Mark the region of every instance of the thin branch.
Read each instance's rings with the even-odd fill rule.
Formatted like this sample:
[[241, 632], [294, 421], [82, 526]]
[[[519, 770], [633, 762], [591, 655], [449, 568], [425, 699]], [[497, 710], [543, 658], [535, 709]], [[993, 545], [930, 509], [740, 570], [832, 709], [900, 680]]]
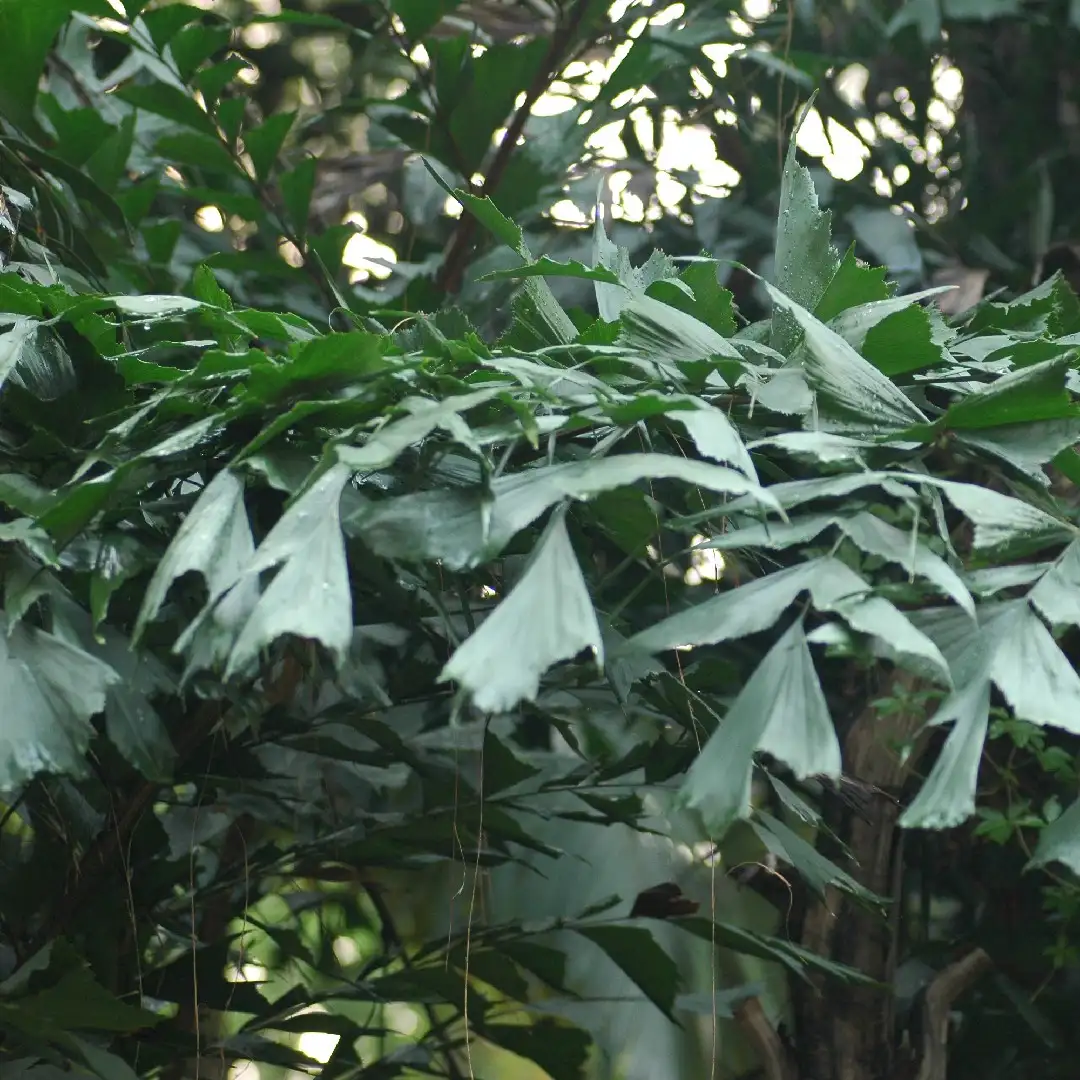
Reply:
[[765, 1080], [796, 1080], [795, 1066], [790, 1054], [770, 1021], [757, 997], [749, 997], [734, 1008], [735, 1021], [758, 1055]]
[[[450, 118], [447, 114], [444, 103], [440, 101], [430, 67], [426, 67], [415, 59], [413, 45], [394, 28], [394, 16], [390, 3], [385, 3], [383, 9], [387, 30], [392, 41], [412, 67], [427, 94], [432, 112], [432, 118], [441, 128], [451, 158], [450, 165], [460, 175], [465, 183], [471, 186], [471, 178], [466, 174], [465, 160], [451, 132]], [[430, 143], [430, 127], [428, 141]]]
[[[161, 786], [156, 781], [146, 781], [136, 788], [117, 810], [113, 818], [113, 827], [100, 833], [83, 859], [70, 869], [70, 877], [59, 907], [45, 925], [41, 938], [41, 944], [65, 933], [71, 920], [81, 911], [126, 848], [130, 838], [148, 808], [152, 806]], [[204, 702], [186, 724], [176, 743], [176, 761], [182, 764], [196, 751], [201, 742], [213, 732], [225, 714], [220, 700]], [[267, 709], [291, 701], [303, 674], [303, 668], [295, 658], [287, 656], [277, 679], [267, 689], [264, 700]]]
[[[537, 102], [548, 89], [553, 79], [560, 69], [565, 52], [575, 38], [589, 6], [591, 0], [577, 0], [569, 18], [553, 33], [549, 48], [525, 94], [524, 100], [513, 116], [491, 162], [480, 190], [480, 196], [490, 196], [495, 192], [508, 167], [518, 142]], [[469, 213], [463, 213], [449, 244], [445, 258], [437, 279], [439, 287], [450, 294], [460, 290], [469, 252], [476, 229], [476, 220]]]
[[[413, 970], [413, 965], [405, 945], [398, 931], [391, 911], [377, 884], [361, 879], [360, 884], [370, 899], [380, 921], [385, 954], [396, 952], [406, 970]], [[434, 1008], [430, 1002], [425, 1002], [423, 1006], [429, 1022], [429, 1027], [444, 1054], [447, 1071], [450, 1080], [466, 1080], [453, 1054], [453, 1050], [446, 1027], [440, 1023]]]
[[982, 948], [976, 948], [964, 957], [945, 968], [933, 979], [926, 993], [924, 1005], [922, 1058], [916, 1080], [947, 1080], [947, 1044], [950, 1011], [955, 1000], [973, 985], [979, 978], [993, 967], [990, 957]]

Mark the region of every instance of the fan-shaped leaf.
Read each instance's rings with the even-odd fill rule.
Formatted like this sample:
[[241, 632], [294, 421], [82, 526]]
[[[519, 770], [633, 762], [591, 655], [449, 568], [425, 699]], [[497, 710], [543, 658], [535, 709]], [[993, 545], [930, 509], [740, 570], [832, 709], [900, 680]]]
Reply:
[[527, 570], [505, 599], [453, 655], [441, 673], [440, 680], [454, 680], [469, 692], [476, 707], [489, 713], [505, 712], [524, 700], [535, 700], [542, 674], [553, 664], [573, 657], [590, 647], [601, 664], [603, 659], [602, 638], [590, 596], [568, 536], [563, 516], [558, 514], [546, 530]]

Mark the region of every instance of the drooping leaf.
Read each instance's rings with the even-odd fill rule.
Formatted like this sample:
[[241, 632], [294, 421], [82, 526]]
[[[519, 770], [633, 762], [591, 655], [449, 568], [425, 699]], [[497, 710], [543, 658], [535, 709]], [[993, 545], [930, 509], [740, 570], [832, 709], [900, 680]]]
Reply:
[[871, 593], [865, 581], [842, 562], [828, 556], [797, 565], [709, 599], [665, 619], [631, 638], [626, 649], [652, 652], [737, 639], [768, 628], [802, 591], [808, 591], [816, 610], [836, 613], [858, 632], [870, 635], [883, 654], [914, 667], [930, 677], [949, 682], [949, 667], [935, 644], [889, 602]]
[[753, 450], [765, 446], [772, 446], [791, 454], [810, 457], [824, 464], [853, 460], [859, 461], [870, 444], [848, 436], [816, 431], [795, 431], [765, 437], [748, 444], [748, 449]]
[[921, 483], [931, 484], [940, 489], [948, 500], [975, 525], [973, 545], [976, 550], [989, 550], [1012, 544], [1020, 544], [1035, 551], [1055, 542], [1072, 540], [1072, 528], [1031, 504], [982, 486], [924, 476], [919, 478]]
[[904, 533], [869, 511], [861, 511], [852, 516], [821, 514], [793, 519], [788, 523], [754, 525], [720, 534], [702, 543], [700, 547], [724, 550], [762, 547], [770, 549], [781, 549], [812, 540], [828, 527], [836, 527], [864, 551], [899, 565], [913, 576], [918, 575], [930, 581], [974, 617], [974, 603], [967, 587], [957, 573], [939, 556], [932, 552], [918, 536]]
[[11, 627], [6, 616], [0, 614], [0, 693], [5, 704], [5, 720], [0, 726], [0, 789], [16, 790], [40, 773], [81, 775], [85, 769], [84, 755], [93, 734], [90, 719], [105, 708], [107, 690], [120, 679], [114, 670], [82, 650], [48, 633], [20, 624]]
[[591, 1045], [590, 1036], [583, 1030], [554, 1022], [552, 1018], [545, 1017], [526, 1025], [514, 1024], [486, 1024], [479, 1030], [484, 1038], [518, 1056], [534, 1062], [553, 1080], [579, 1080], [583, 1077]]
[[527, 570], [499, 606], [453, 655], [441, 673], [440, 680], [454, 680], [468, 692], [477, 708], [488, 713], [507, 712], [522, 700], [535, 700], [542, 675], [555, 663], [570, 659], [585, 649], [592, 649], [599, 664], [603, 662], [603, 643], [590, 595], [571, 545], [563, 516], [558, 514], [546, 530]]
[[138, 641], [148, 622], [158, 614], [173, 581], [190, 571], [199, 572], [203, 577], [212, 596], [222, 593], [238, 578], [255, 550], [243, 502], [244, 483], [231, 471], [225, 468], [206, 486], [180, 526], [146, 589], [133, 634], [133, 640]]
[[[877, 488], [898, 500], [911, 501], [915, 494], [904, 482], [925, 481], [924, 477], [897, 473], [892, 475], [873, 471], [861, 471], [832, 476], [828, 475], [772, 484], [766, 489], [770, 497], [786, 510], [815, 500], [840, 498], [864, 488]], [[753, 501], [747, 497], [731, 499], [726, 508], [728, 513], [741, 513], [753, 509]]]
[[1080, 541], [1074, 541], [1035, 585], [1029, 594], [1029, 600], [1051, 625], [1080, 625]]
[[352, 598], [339, 514], [340, 493], [349, 476], [349, 469], [339, 464], [322, 475], [285, 513], [257, 549], [243, 576], [249, 580], [272, 568], [281, 567], [250, 612], [230, 653], [224, 677], [247, 670], [257, 661], [260, 651], [285, 634], [320, 642], [339, 664], [343, 663], [353, 637]]
[[500, 546], [561, 498], [588, 499], [599, 493], [647, 479], [673, 479], [719, 493], [742, 495], [753, 505], [778, 510], [778, 505], [769, 491], [731, 469], [709, 463], [669, 455], [644, 453], [622, 455], [567, 463], [517, 473], [493, 482], [489, 542]]
[[667, 1018], [676, 1023], [673, 1012], [679, 982], [678, 970], [674, 961], [657, 943], [652, 934], [644, 928], [629, 926], [578, 925], [574, 928], [578, 934], [596, 944], [631, 980]]
[[1050, 487], [1050, 479], [1044, 466], [1051, 461], [1057, 464], [1062, 453], [1073, 453], [1072, 448], [1080, 438], [1080, 416], [1057, 420], [1046, 420], [1033, 423], [1017, 423], [998, 428], [968, 429], [958, 435], [959, 442], [1007, 463], [1043, 487]]
[[863, 550], [901, 566], [911, 574], [925, 577], [972, 616], [975, 612], [974, 603], [968, 590], [959, 576], [947, 563], [915, 535], [908, 535], [868, 511], [861, 511], [854, 516], [838, 518], [838, 523], [842, 531]]
[[754, 753], [760, 749], [773, 753], [805, 775], [816, 773], [838, 777], [840, 768], [839, 745], [814, 668], [801, 624], [797, 622], [776, 643], [752, 675], [686, 775], [680, 794], [681, 803], [700, 812], [710, 835], [718, 838], [736, 818], [749, 815], [751, 767]]
[[[834, 778], [840, 774], [840, 749], [836, 734], [813, 664], [801, 625], [797, 625], [785, 659], [784, 678], [792, 682], [792, 692], [798, 684], [806, 695], [803, 707], [789, 712], [776, 708], [770, 711], [768, 721], [756, 749], [785, 763], [797, 777], [822, 776]], [[786, 692], [777, 688], [778, 696]]]
[[767, 813], [759, 812], [751, 823], [755, 832], [772, 854], [791, 864], [819, 895], [824, 895], [828, 886], [834, 886], [865, 901], [872, 901], [878, 899], [850, 875], [821, 854], [815, 847], [781, 822]]
[[990, 700], [990, 685], [987, 679], [976, 678], [952, 694], [936, 712], [933, 723], [941, 725], [952, 721], [953, 726], [930, 773], [913, 801], [902, 814], [900, 821], [902, 828], [943, 829], [952, 828], [962, 823], [975, 812], [975, 790], [988, 724]]
[[1080, 873], [1080, 799], [1070, 806], [1040, 832], [1036, 848], [1027, 865], [1028, 869], [1042, 867], [1052, 862], [1060, 862], [1075, 873]]
[[1042, 725], [1051, 725], [1075, 734], [1080, 733], [1080, 676], [1054, 640], [1048, 629], [1026, 600], [1018, 600], [1001, 605], [988, 622], [987, 635], [993, 644], [991, 675], [994, 681], [1018, 717]]
[[716, 407], [702, 403], [695, 409], [678, 411], [672, 414], [672, 418], [687, 430], [700, 454], [711, 459], [731, 465], [749, 477], [756, 479], [756, 472], [750, 456], [736, 430], [723, 412]]

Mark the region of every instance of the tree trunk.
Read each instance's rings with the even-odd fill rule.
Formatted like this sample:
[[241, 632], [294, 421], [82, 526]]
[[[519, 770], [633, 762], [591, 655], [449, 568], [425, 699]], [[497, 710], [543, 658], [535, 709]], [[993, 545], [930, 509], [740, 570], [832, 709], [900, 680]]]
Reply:
[[862, 972], [879, 986], [852, 986], [821, 977], [793, 987], [797, 1051], [789, 1051], [750, 1001], [738, 1013], [739, 1025], [757, 1049], [766, 1080], [945, 1080], [948, 1019], [953, 1002], [991, 966], [988, 955], [979, 948], [939, 972], [924, 995], [921, 1044], [903, 1051], [897, 1044], [893, 987], [899, 937], [899, 899], [904, 849], [898, 826], [902, 788], [919, 756], [919, 746], [902, 762], [896, 749], [916, 736], [926, 720], [925, 710], [911, 699], [919, 687], [913, 677], [902, 675], [893, 680], [893, 693], [905, 697], [905, 706], [885, 715], [869, 704], [853, 723], [844, 740], [844, 769], [863, 794], [863, 805], [846, 811], [832, 826], [853, 857], [852, 876], [867, 889], [890, 902], [886, 913], [861, 903], [832, 887], [808, 906], [803, 920], [801, 942], [805, 948]]

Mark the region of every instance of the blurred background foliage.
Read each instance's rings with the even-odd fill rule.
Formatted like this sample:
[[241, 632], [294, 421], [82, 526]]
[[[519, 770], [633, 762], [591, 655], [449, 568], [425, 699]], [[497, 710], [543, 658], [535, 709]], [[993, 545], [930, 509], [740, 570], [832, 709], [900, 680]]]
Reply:
[[[510, 285], [477, 280], [513, 256], [494, 251], [457, 212], [423, 164], [423, 157], [449, 181], [490, 195], [525, 231], [534, 253], [583, 258], [597, 196], [612, 218], [614, 240], [634, 251], [654, 245], [673, 255], [708, 253], [768, 273], [783, 151], [798, 102], [820, 92], [798, 144], [815, 163], [819, 197], [832, 209], [837, 243], [851, 242], [905, 288], [931, 278], [961, 282], [968, 300], [987, 287], [1029, 285], [1049, 254], [1053, 270], [1075, 258], [1068, 246], [1078, 232], [1074, 179], [1080, 141], [1075, 62], [1078, 10], [1069, 0], [940, 0], [812, 2], [690, 0], [679, 4], [586, 0], [337, 0], [202, 0], [194, 5], [135, 4], [155, 45], [170, 50], [179, 83], [191, 76], [204, 101], [216, 101], [245, 142], [261, 118], [275, 118], [248, 153], [270, 162], [280, 147], [294, 168], [251, 185], [238, 179], [176, 109], [175, 93], [126, 37], [80, 19], [68, 26], [51, 56], [41, 119], [51, 151], [122, 203], [144, 246], [128, 273], [159, 289], [184, 278], [210, 253], [225, 282], [253, 303], [288, 286], [296, 310], [310, 314], [325, 301], [325, 286], [294, 266], [296, 244], [311, 243], [332, 277], [362, 303], [411, 311], [436, 306], [448, 292], [469, 311], [497, 323]], [[18, 126], [36, 59], [30, 52], [26, 77], [4, 115]], [[728, 270], [737, 300], [754, 308], [752, 279]], [[128, 175], [116, 175], [118, 140], [133, 142]], [[563, 284], [561, 300], [587, 302], [580, 283]], [[150, 167], [156, 152], [174, 163], [165, 177]], [[153, 100], [138, 91], [153, 80]]]

